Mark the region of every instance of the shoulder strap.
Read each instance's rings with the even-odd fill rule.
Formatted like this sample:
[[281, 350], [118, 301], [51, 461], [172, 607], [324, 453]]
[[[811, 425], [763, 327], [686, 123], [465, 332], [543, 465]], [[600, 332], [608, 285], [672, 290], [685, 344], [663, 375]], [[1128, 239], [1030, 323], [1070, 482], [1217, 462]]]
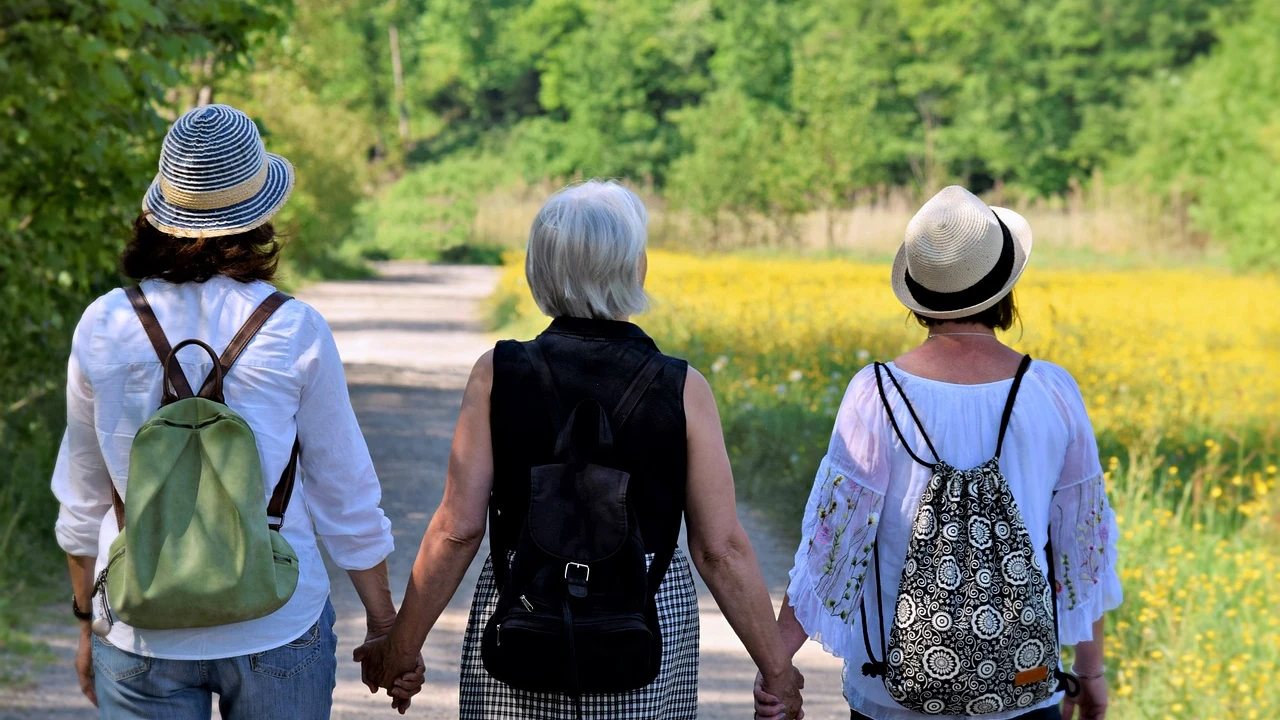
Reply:
[[[218, 359], [218, 369], [224, 377], [231, 369], [253, 339], [274, 313], [293, 297], [277, 291], [268, 296], [251, 314]], [[300, 441], [296, 436], [290, 458], [267, 504], [268, 527], [275, 532], [281, 529], [295, 483], [301, 450]], [[201, 395], [205, 396], [215, 378], [212, 371], [201, 388]]]
[[[257, 307], [217, 361], [216, 365], [201, 387], [200, 395], [205, 396], [214, 391], [218, 384], [218, 378], [225, 375], [238, 359], [252, 339], [277, 309], [292, 297], [276, 291]], [[282, 526], [295, 483], [300, 453], [300, 442], [296, 437], [291, 456], [267, 506], [268, 527], [277, 532]], [[162, 364], [172, 353], [169, 343], [141, 288], [136, 286], [125, 291]], [[166, 373], [169, 378], [164, 391], [168, 395], [171, 382], [178, 398], [195, 397], [183, 372]], [[123, 529], [125, 525], [124, 502], [112, 486], [112, 503], [118, 526]]]
[[537, 340], [521, 343], [521, 345], [530, 360], [543, 392], [554, 427], [554, 431], [558, 433], [563, 428], [565, 421], [565, 416], [561, 400], [548, 364]]
[[[232, 339], [217, 361], [225, 377], [252, 340], [274, 313], [293, 297], [277, 291], [270, 295], [255, 309], [242, 327]], [[200, 395], [205, 396], [214, 379], [212, 372], [202, 385]]]
[[[173, 350], [143, 291], [139, 285], [127, 289], [126, 294], [161, 363], [166, 364]], [[164, 383], [162, 402], [166, 404], [177, 399], [193, 397], [194, 393], [184, 374], [179, 368], [178, 372], [169, 373], [176, 397], [170, 393], [169, 382]]]
[[300, 441], [296, 436], [290, 458], [287, 464], [267, 506], [268, 527], [272, 530], [279, 531], [283, 525], [284, 519], [291, 497], [296, 478], [301, 449]]
[[[553, 433], [558, 436], [565, 424], [565, 417], [561, 400], [549, 367], [538, 341], [534, 340], [519, 343], [529, 360], [540, 385], [553, 427]], [[496, 586], [501, 593], [509, 581], [510, 572], [508, 551], [496, 531], [498, 521], [499, 503], [496, 490], [492, 490], [489, 505], [490, 553]]]
[[[879, 394], [892, 426], [907, 453], [918, 463], [930, 468], [940, 462], [940, 458], [908, 398], [890, 369], [884, 363], [876, 362], [874, 366]], [[933, 463], [928, 462], [919, 457], [912, 449], [899, 426], [887, 398], [881, 374], [882, 369], [888, 376], [897, 391], [901, 397], [926, 444], [935, 459]]]
[[1029, 355], [1024, 355], [1016, 372], [1002, 416], [999, 432], [995, 458], [999, 458], [1001, 454], [1003, 443], [1011, 417], [1016, 397], [1023, 378], [1030, 366], [1032, 359]]
[[870, 638], [868, 615], [866, 610], [868, 586], [867, 579], [864, 575], [860, 605], [863, 638], [868, 661], [862, 666], [861, 670], [864, 676], [875, 677], [883, 677], [887, 670], [887, 647], [882, 599], [880, 566], [878, 552], [878, 536], [872, 541], [873, 551], [873, 561], [876, 580], [876, 602], [879, 621], [877, 625], [881, 648], [881, 659], [876, 661]]
[[636, 375], [624, 393], [613, 412], [611, 419], [615, 433], [629, 419], [639, 402], [652, 384], [658, 373], [666, 366], [668, 358], [656, 351], [649, 358]]

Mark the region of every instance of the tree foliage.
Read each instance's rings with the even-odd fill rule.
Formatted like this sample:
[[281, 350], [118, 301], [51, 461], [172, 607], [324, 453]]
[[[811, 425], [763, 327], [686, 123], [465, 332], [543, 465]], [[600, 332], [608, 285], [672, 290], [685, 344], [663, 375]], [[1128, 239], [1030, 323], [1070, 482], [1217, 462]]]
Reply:
[[[772, 216], [847, 204], [865, 190], [906, 185], [925, 193], [951, 182], [1027, 196], [1056, 195], [1133, 156], [1161, 152], [1153, 118], [1169, 105], [1167, 85], [1210, 64], [1245, 63], [1247, 52], [1227, 48], [1222, 38], [1269, 27], [1256, 17], [1275, 8], [1265, 0], [762, 0], [746, 3], [729, 0], [443, 0], [431, 3], [392, 3], [410, 41], [406, 84], [415, 126], [410, 161], [434, 163], [461, 150], [518, 167], [528, 180], [586, 175], [623, 176], [660, 189], [676, 204], [715, 220], [726, 213]], [[1205, 184], [1183, 180], [1204, 227], [1214, 233], [1255, 233], [1239, 213], [1222, 215]], [[1257, 150], [1250, 159], [1265, 158], [1268, 139], [1256, 134], [1237, 143]], [[1272, 108], [1266, 93], [1236, 82], [1230, 86]], [[1213, 122], [1231, 124], [1233, 118], [1221, 113]], [[1251, 132], [1234, 126], [1228, 135]]]
[[1164, 72], [1142, 90], [1135, 105], [1118, 123], [1129, 130], [1128, 144], [1137, 152], [1116, 159], [1120, 170], [1136, 181], [1150, 184], [1158, 192], [1178, 191], [1197, 199], [1193, 216], [1198, 225], [1215, 237], [1227, 242], [1238, 265], [1245, 267], [1280, 267], [1280, 150], [1280, 4], [1258, 0], [1248, 17], [1226, 29], [1215, 52], [1180, 72]]
[[84, 0], [17, 0], [0, 7], [0, 164], [0, 356], [0, 409], [56, 376], [65, 362], [66, 339], [87, 297], [116, 282], [115, 253], [155, 171], [158, 143], [192, 62], [229, 66], [242, 61], [255, 36], [275, 30], [284, 19], [282, 4], [273, 0], [115, 0], [107, 3]]

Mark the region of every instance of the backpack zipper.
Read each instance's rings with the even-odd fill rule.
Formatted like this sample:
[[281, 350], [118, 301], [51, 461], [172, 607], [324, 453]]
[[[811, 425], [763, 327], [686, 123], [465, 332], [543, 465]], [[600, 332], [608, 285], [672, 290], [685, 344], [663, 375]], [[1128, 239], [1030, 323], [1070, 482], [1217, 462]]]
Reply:
[[[94, 621], [91, 626], [94, 633], [100, 637], [106, 637], [110, 632], [114, 624], [114, 617], [111, 611], [107, 595], [107, 578], [111, 567], [125, 554], [125, 548], [121, 548], [109, 558], [108, 563], [99, 574], [94, 584], [94, 593], [99, 595], [104, 616]], [[105, 621], [99, 624], [99, 620]]]

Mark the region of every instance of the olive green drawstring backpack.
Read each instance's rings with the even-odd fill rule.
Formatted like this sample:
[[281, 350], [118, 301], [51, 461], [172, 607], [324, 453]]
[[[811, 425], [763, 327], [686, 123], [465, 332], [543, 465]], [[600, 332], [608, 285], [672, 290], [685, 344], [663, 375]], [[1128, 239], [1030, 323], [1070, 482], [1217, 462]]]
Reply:
[[[96, 580], [95, 591], [101, 596], [103, 615], [93, 624], [95, 633], [107, 635], [115, 616], [132, 626], [151, 630], [217, 626], [266, 616], [284, 605], [296, 589], [299, 571], [296, 553], [279, 532], [296, 475], [300, 446], [295, 439], [293, 453], [268, 506], [256, 438], [246, 421], [224, 403], [222, 380], [263, 324], [290, 297], [277, 292], [265, 300], [233, 339], [220, 359], [206, 343], [190, 338], [171, 348], [140, 287], [128, 290], [129, 299], [164, 367], [162, 405], [137, 432], [131, 448], [126, 505], [113, 488], [113, 506], [120, 533], [110, 547], [108, 564]], [[190, 345], [201, 346], [214, 360], [213, 370], [197, 395], [193, 393], [176, 359], [178, 351]]]

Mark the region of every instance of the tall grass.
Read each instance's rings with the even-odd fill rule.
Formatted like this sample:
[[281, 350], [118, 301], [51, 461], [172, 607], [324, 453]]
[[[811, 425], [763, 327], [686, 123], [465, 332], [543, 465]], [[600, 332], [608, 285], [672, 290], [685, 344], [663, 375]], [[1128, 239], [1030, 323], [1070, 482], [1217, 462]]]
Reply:
[[[989, 203], [1008, 206], [1025, 215], [1034, 229], [1038, 253], [1050, 252], [1059, 264], [1113, 264], [1142, 260], [1145, 265], [1157, 256], [1166, 264], [1218, 257], [1205, 236], [1191, 229], [1187, 200], [1175, 192], [1162, 198], [1127, 187], [1108, 185], [1100, 172], [1087, 187], [1075, 183], [1067, 194], [1026, 200], [996, 189], [984, 195]], [[701, 217], [679, 209], [651, 188], [635, 186], [650, 211], [650, 240], [655, 247], [698, 252], [725, 250], [767, 250], [849, 254], [867, 258], [888, 258], [900, 245], [904, 228], [925, 198], [906, 188], [878, 187], [860, 193], [844, 206], [789, 216], [723, 212], [714, 218]], [[548, 180], [537, 183], [514, 182], [476, 195], [468, 238], [473, 242], [494, 246], [517, 247], [523, 244], [534, 216], [547, 197], [566, 183]]]
[[[347, 252], [373, 258], [440, 258], [443, 252], [456, 248], [517, 248], [523, 246], [533, 218], [546, 198], [572, 180], [548, 179], [528, 183], [499, 155], [478, 153], [450, 158], [412, 171], [363, 206], [361, 230], [348, 243]], [[1176, 191], [1160, 196], [1108, 182], [1099, 172], [1085, 186], [1075, 182], [1065, 194], [1043, 198], [1024, 198], [997, 186], [984, 195], [989, 202], [1010, 207], [1026, 215], [1036, 233], [1036, 253], [1051, 255], [1058, 265], [1128, 265], [1173, 264], [1221, 259], [1222, 253], [1191, 227], [1189, 201]], [[908, 221], [924, 199], [917, 191], [899, 187], [873, 187], [860, 192], [835, 207], [797, 214], [720, 211], [714, 218], [688, 212], [650, 185], [631, 185], [641, 196], [650, 212], [650, 240], [654, 247], [697, 252], [716, 251], [797, 252], [885, 259], [896, 250]], [[465, 258], [468, 252], [453, 250]]]

